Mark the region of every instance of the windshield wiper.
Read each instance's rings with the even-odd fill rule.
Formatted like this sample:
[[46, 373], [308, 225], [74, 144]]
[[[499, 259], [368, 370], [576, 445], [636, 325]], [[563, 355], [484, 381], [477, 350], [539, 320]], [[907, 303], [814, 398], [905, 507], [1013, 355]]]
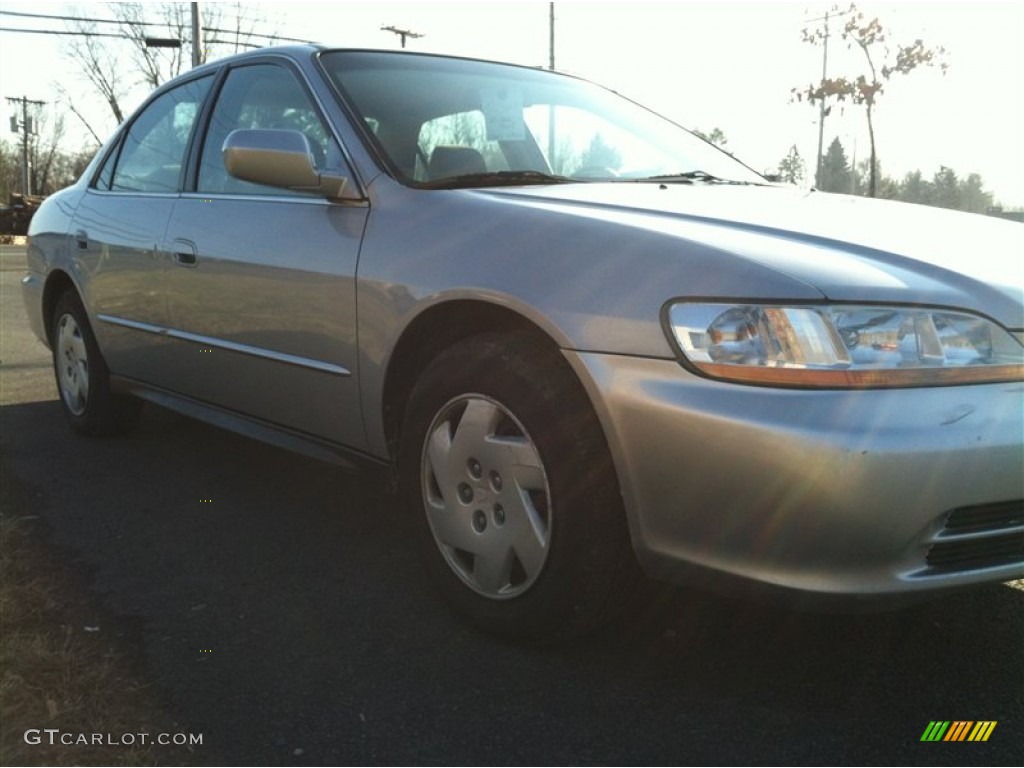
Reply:
[[636, 181], [647, 182], [658, 182], [681, 183], [691, 184], [696, 183], [744, 185], [754, 184], [754, 182], [727, 179], [715, 176], [702, 170], [694, 170], [685, 172], [673, 174], [656, 175], [639, 179]]
[[469, 187], [492, 187], [536, 184], [579, 183], [576, 179], [529, 170], [519, 171], [501, 171], [466, 174], [424, 182], [419, 185], [423, 188], [436, 189], [451, 189]]

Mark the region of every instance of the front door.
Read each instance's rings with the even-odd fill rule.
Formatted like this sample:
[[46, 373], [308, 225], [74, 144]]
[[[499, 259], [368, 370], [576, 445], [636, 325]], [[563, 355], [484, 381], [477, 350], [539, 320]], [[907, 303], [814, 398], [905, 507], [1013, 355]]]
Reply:
[[359, 403], [355, 292], [357, 258], [368, 210], [367, 206], [331, 203], [313, 195], [265, 187], [231, 177], [225, 170], [220, 148], [230, 131], [241, 128], [289, 128], [302, 131], [309, 138], [318, 167], [340, 168], [345, 164], [339, 147], [297, 74], [281, 64], [261, 63], [232, 68], [218, 96], [200, 157], [195, 193], [184, 194], [174, 207], [166, 233], [166, 247], [173, 255], [166, 281], [172, 355], [176, 370], [173, 388], [188, 396], [294, 430], [358, 448], [366, 447]]

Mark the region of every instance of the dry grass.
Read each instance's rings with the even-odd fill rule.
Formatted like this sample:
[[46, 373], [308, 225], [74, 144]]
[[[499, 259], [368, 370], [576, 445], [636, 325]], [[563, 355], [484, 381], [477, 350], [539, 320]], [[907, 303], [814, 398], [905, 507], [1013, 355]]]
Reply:
[[106, 621], [97, 633], [84, 630], [101, 615], [93, 597], [78, 584], [70, 571], [58, 566], [39, 532], [38, 522], [25, 522], [10, 513], [19, 507], [8, 482], [4, 482], [0, 501], [0, 609], [0, 765], [142, 765], [194, 763], [197, 756], [180, 747], [167, 746], [77, 745], [49, 744], [45, 732], [39, 745], [26, 744], [24, 735], [27, 729], [57, 729], [66, 734], [111, 734], [118, 740], [122, 734], [152, 733], [175, 733], [188, 730], [175, 725], [140, 679], [123, 644], [112, 630], [114, 623]]

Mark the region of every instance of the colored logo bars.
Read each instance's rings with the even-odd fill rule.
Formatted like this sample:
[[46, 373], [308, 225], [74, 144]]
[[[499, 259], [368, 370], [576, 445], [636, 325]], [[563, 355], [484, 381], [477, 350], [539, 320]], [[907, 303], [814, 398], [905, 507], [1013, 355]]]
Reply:
[[998, 721], [930, 721], [920, 740], [932, 742], [940, 741], [959, 742], [966, 741], [979, 742], [988, 740]]

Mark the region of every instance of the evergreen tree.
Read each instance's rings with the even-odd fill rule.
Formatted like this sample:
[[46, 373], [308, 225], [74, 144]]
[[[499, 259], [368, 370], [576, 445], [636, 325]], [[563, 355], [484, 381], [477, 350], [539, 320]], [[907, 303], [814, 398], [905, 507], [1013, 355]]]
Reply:
[[876, 190], [874, 195], [870, 194], [870, 181], [872, 177], [870, 159], [866, 159], [856, 164], [852, 170], [854, 194], [862, 196], [872, 196], [882, 199], [900, 199], [900, 185], [896, 180], [884, 174], [879, 163], [875, 162], [874, 177], [876, 181]]
[[930, 182], [923, 178], [921, 171], [917, 170], [906, 174], [899, 186], [899, 199], [906, 202], [922, 204], [931, 204], [932, 198], [932, 190]]
[[786, 157], [781, 160], [778, 166], [779, 180], [790, 183], [798, 184], [804, 180], [806, 176], [806, 166], [796, 146], [792, 145]]
[[960, 202], [959, 206], [960, 210], [976, 213], [986, 213], [993, 204], [993, 195], [983, 190], [983, 183], [979, 174], [973, 173], [959, 182]]
[[621, 154], [604, 140], [600, 133], [595, 133], [587, 149], [580, 158], [580, 169], [608, 169], [614, 171], [619, 169], [622, 164]]
[[954, 170], [945, 166], [940, 166], [940, 170], [934, 174], [932, 182], [933, 191], [932, 204], [940, 207], [956, 209], [960, 208], [960, 182]]
[[853, 182], [850, 165], [841, 142], [836, 136], [830, 144], [822, 162], [821, 191], [843, 193], [848, 194], [852, 192]]

